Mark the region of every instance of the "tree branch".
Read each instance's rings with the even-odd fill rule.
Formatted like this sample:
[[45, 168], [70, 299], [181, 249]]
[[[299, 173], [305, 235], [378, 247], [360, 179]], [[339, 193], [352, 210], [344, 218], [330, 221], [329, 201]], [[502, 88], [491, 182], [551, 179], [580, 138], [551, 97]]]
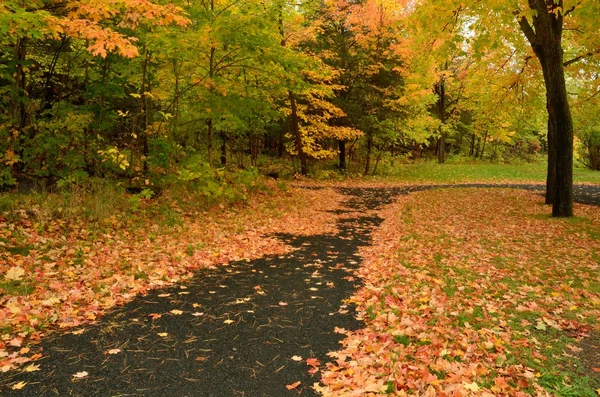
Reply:
[[518, 20], [518, 22], [522, 32], [524, 33], [527, 39], [532, 47], [533, 49], [536, 46], [538, 41], [537, 36], [535, 32], [528, 21], [525, 16], [521, 16]]
[[577, 56], [574, 58], [564, 62], [562, 67], [566, 67], [570, 65], [586, 58], [592, 57], [592, 56], [600, 54], [600, 48], [593, 51], [590, 51], [584, 54]]

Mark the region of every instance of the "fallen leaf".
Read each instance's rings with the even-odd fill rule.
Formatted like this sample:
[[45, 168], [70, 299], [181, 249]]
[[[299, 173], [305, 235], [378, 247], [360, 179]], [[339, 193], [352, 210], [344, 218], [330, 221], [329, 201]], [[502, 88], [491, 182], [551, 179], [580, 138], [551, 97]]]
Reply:
[[175, 309], [173, 310], [172, 310], [169, 312], [175, 315], [180, 315], [184, 312], [183, 311]]
[[40, 369], [40, 365], [33, 364], [29, 364], [24, 370], [26, 372], [32, 372], [39, 371]]
[[480, 388], [479, 389], [479, 385], [476, 382], [470, 383], [463, 382], [463, 385], [465, 389], [475, 392], [478, 392]]
[[24, 276], [25, 272], [23, 268], [19, 266], [13, 266], [7, 271], [5, 275], [5, 279], [14, 281], [18, 281], [22, 280], [23, 275]]
[[202, 312], [195, 312], [191, 314], [194, 316], [201, 316], [205, 314]]
[[292, 390], [297, 388], [301, 383], [301, 381], [298, 381], [291, 384], [286, 385], [287, 390]]
[[159, 336], [162, 337], [167, 337], [168, 335], [168, 333], [166, 332], [161, 332], [156, 334]]
[[286, 302], [279, 302], [279, 305], [282, 306], [286, 306], [289, 304]]
[[295, 355], [291, 357], [291, 360], [296, 361], [302, 361], [302, 357], [300, 356]]
[[73, 378], [84, 378], [88, 376], [89, 375], [87, 371], [80, 371], [82, 372], [78, 372], [72, 375]]
[[74, 335], [80, 335], [84, 333], [85, 331], [84, 329], [80, 329], [78, 330], [70, 332]]
[[319, 367], [320, 365], [320, 363], [318, 359], [316, 358], [309, 358], [306, 360], [306, 364], [313, 367]]
[[115, 348], [116, 349], [111, 349], [106, 352], [108, 354], [112, 355], [119, 354], [121, 351], [121, 349]]
[[228, 324], [226, 325], [234, 323], [234, 320], [228, 319], [229, 320], [225, 320], [224, 323], [224, 324]]
[[27, 386], [27, 382], [20, 381], [20, 382], [13, 384], [14, 385], [10, 388], [13, 390], [19, 390], [23, 389], [26, 384]]

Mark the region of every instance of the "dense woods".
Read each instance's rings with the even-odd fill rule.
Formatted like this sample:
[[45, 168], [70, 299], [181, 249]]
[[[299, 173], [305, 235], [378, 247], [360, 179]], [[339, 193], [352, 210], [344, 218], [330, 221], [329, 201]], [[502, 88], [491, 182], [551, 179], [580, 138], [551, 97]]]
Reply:
[[596, 30], [600, 6], [596, 1], [518, 1], [466, 2], [462, 1], [320, 0], [316, 1], [248, 0], [157, 1], [143, 0], [3, 0], [0, 4], [0, 156], [0, 187], [11, 187], [19, 181], [43, 181], [46, 186], [64, 187], [105, 177], [134, 187], [159, 186], [183, 182], [205, 187], [230, 178], [252, 178], [258, 172], [276, 174], [307, 174], [316, 168], [369, 175], [398, 162], [435, 157], [439, 163], [477, 160], [499, 162], [532, 161], [548, 155], [547, 203], [554, 203], [554, 216], [572, 216], [572, 161], [600, 170], [600, 55], [600, 38]]

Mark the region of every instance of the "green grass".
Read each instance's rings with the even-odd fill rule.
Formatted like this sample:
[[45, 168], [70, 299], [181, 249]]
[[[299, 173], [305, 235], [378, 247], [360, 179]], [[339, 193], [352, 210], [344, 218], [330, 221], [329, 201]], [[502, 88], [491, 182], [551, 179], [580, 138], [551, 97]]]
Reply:
[[[380, 178], [412, 183], [455, 183], [478, 182], [544, 182], [546, 178], [546, 163], [541, 163], [512, 165], [508, 164], [440, 164], [432, 162], [409, 164], [396, 166], [389, 174]], [[595, 171], [585, 168], [575, 167], [574, 172], [574, 183], [593, 183], [600, 184], [600, 171]]]

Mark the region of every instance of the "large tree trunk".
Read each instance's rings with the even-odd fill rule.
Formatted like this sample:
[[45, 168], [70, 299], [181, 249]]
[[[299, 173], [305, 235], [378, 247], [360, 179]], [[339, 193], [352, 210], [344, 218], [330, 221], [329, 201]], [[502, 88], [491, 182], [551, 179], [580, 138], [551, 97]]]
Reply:
[[[562, 50], [557, 54], [547, 55], [546, 64], [548, 78], [545, 82], [547, 93], [547, 107], [549, 118], [549, 135], [552, 131], [553, 138], [549, 140], [549, 172], [548, 179], [552, 181], [550, 173], [554, 162], [554, 186], [552, 215], [556, 217], [569, 217], [573, 215], [573, 125], [569, 105], [563, 66]], [[550, 158], [554, 153], [554, 159]]]
[[550, 122], [550, 118], [548, 118], [547, 129], [548, 127], [547, 136], [547, 141], [548, 159], [547, 170], [546, 189], [545, 204], [553, 204], [555, 194], [556, 194], [555, 182], [556, 180], [556, 155], [555, 130], [554, 132], [555, 124]]
[[564, 9], [562, 0], [528, 0], [529, 7], [535, 12], [532, 20], [533, 25], [522, 15], [518, 20], [521, 29], [525, 35], [537, 57], [542, 67], [546, 91], [546, 99], [548, 115], [549, 155], [548, 175], [549, 197], [552, 201], [552, 217], [569, 217], [573, 215], [573, 126], [566, 87], [562, 44], [563, 16]]

